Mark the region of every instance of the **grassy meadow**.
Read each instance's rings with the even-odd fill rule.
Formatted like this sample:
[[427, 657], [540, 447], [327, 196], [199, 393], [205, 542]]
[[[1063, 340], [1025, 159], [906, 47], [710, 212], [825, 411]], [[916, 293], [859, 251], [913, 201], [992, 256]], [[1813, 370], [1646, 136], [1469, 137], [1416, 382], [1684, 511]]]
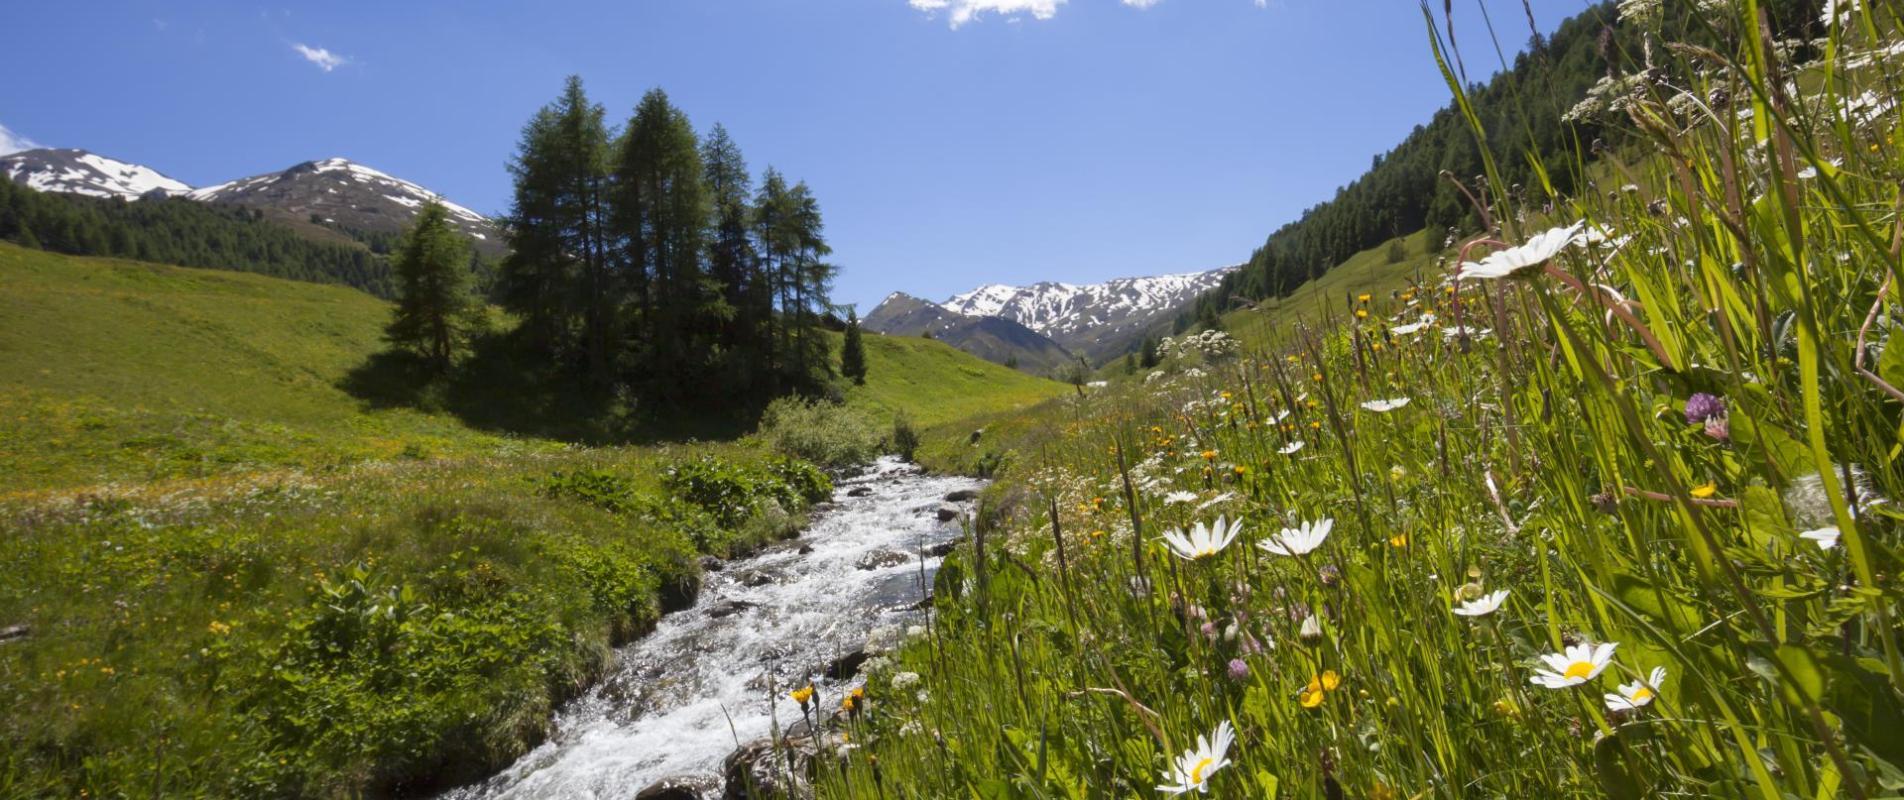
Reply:
[[[0, 244], [0, 485], [0, 629], [24, 632], [0, 644], [0, 797], [332, 797], [421, 793], [488, 774], [517, 757], [542, 737], [554, 707], [607, 669], [613, 645], [648, 630], [666, 609], [693, 596], [705, 556], [736, 556], [797, 531], [810, 505], [831, 495], [828, 476], [753, 435], [720, 442], [580, 445], [525, 418], [562, 409], [544, 398], [488, 400], [457, 388], [401, 402], [375, 391], [388, 304], [354, 290], [227, 272], [58, 255]], [[1019, 375], [926, 340], [870, 340], [868, 383], [843, 389], [848, 405], [820, 417], [846, 419], [859, 453], [878, 450], [898, 410], [922, 427], [1045, 398], [1070, 387]]]
[[1546, 196], [1539, 187], [1474, 186], [1485, 231], [1456, 242], [1466, 279], [1445, 268], [1412, 287], [1385, 257], [1322, 288], [1337, 311], [1292, 325], [1293, 304], [1233, 314], [1226, 334], [1190, 336], [1153, 375], [943, 432], [921, 451], [934, 463], [997, 470], [966, 545], [940, 570], [932, 629], [874, 672], [850, 717], [852, 748], [821, 763], [815, 782], [820, 797], [1126, 797], [1208, 792], [1213, 797], [1894, 797], [1904, 793], [1903, 507], [1904, 344], [1899, 344], [1904, 148], [1895, 10], [1863, 3], [1834, 21], [1799, 87], [1782, 51], [1756, 37], [1752, 3], [1713, 4], [1707, 21], [1732, 50], [1656, 46], [1657, 75], [1626, 81], [1620, 113], [1650, 152], [1607, 165], [1610, 178], [1577, 197]]

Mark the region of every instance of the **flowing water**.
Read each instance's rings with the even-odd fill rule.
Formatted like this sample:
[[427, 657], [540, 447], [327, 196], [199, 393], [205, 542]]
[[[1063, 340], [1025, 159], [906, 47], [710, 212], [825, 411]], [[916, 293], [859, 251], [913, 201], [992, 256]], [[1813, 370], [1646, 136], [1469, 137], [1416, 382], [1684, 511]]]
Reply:
[[979, 488], [983, 483], [970, 478], [926, 476], [897, 459], [882, 459], [864, 474], [836, 483], [835, 507], [820, 514], [798, 540], [708, 573], [696, 606], [666, 616], [653, 633], [621, 649], [614, 674], [557, 713], [550, 738], [492, 779], [448, 793], [448, 800], [519, 798], [627, 798], [660, 779], [718, 775], [723, 759], [740, 744], [770, 735], [776, 717], [782, 730], [802, 716], [786, 691], [813, 677], [829, 712], [844, 689], [820, 678], [827, 663], [859, 649], [871, 633], [919, 621], [916, 610], [938, 561], [923, 554], [960, 534], [960, 522], [941, 522], [936, 513], [949, 492]]

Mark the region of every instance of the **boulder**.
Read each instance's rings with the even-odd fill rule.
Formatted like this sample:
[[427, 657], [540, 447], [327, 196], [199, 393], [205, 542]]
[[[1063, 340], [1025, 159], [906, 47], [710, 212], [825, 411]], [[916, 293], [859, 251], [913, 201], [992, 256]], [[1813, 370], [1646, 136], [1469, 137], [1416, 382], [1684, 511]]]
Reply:
[[978, 497], [978, 491], [971, 489], [961, 489], [949, 493], [943, 498], [948, 502], [954, 503], [971, 501]]
[[958, 546], [959, 542], [955, 540], [930, 546], [923, 553], [928, 557], [943, 557], [951, 553]]
[[806, 555], [811, 554], [814, 550], [813, 546], [809, 544], [804, 544], [796, 551], [800, 555]]
[[860, 486], [849, 490], [846, 495], [850, 497], [865, 497], [873, 494], [873, 489], [869, 486]]
[[756, 588], [777, 582], [777, 576], [765, 570], [751, 570], [737, 573], [734, 579], [745, 587]]
[[719, 572], [725, 567], [726, 562], [719, 558], [711, 555], [701, 556], [700, 565], [703, 570], [709, 572]]
[[842, 680], [856, 676], [860, 669], [869, 657], [868, 649], [864, 643], [849, 649], [846, 653], [834, 659], [825, 666], [824, 673], [825, 677], [831, 680]]
[[635, 800], [712, 800], [720, 795], [721, 783], [718, 779], [708, 776], [680, 776], [661, 779], [643, 789], [634, 795]]
[[937, 508], [935, 512], [937, 519], [941, 522], [949, 522], [958, 518], [962, 513], [960, 509], [955, 506], [949, 505], [942, 505]]
[[728, 600], [715, 605], [708, 611], [709, 617], [718, 619], [734, 615], [754, 607], [756, 604], [738, 600]]
[[908, 554], [891, 550], [880, 549], [871, 552], [860, 558], [855, 565], [857, 569], [867, 571], [895, 566], [908, 562], [912, 559]]
[[787, 800], [811, 797], [810, 784], [817, 748], [813, 738], [786, 738], [778, 749], [772, 739], [763, 738], [744, 744], [725, 759], [722, 772], [724, 780], [723, 800]]

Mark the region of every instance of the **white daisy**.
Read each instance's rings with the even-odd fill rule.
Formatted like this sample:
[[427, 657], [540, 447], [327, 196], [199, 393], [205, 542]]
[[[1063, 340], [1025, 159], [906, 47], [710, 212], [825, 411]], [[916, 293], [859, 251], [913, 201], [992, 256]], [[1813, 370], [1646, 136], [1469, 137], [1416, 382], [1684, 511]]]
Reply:
[[1194, 502], [1198, 499], [1197, 493], [1186, 491], [1174, 491], [1167, 494], [1163, 500], [1164, 504], [1169, 505], [1180, 504]]
[[1608, 666], [1617, 643], [1605, 643], [1597, 645], [1582, 643], [1567, 648], [1563, 653], [1544, 655], [1540, 657], [1549, 669], [1538, 669], [1530, 679], [1530, 683], [1552, 689], [1561, 689], [1584, 683], [1596, 677]]
[[1665, 667], [1655, 667], [1644, 681], [1638, 681], [1618, 686], [1618, 693], [1608, 693], [1604, 695], [1605, 704], [1610, 710], [1619, 711], [1637, 710], [1653, 701], [1666, 676]]
[[1367, 410], [1379, 413], [1384, 413], [1398, 409], [1407, 405], [1412, 401], [1407, 397], [1398, 397], [1364, 402], [1360, 406]]
[[1205, 793], [1210, 776], [1229, 764], [1227, 752], [1234, 740], [1233, 731], [1228, 721], [1220, 722], [1211, 738], [1199, 735], [1196, 747], [1187, 751], [1176, 760], [1171, 769], [1165, 772], [1162, 779], [1167, 783], [1158, 786], [1157, 791], [1179, 795], [1193, 791]]
[[1429, 326], [1433, 322], [1432, 318], [1426, 320], [1398, 326], [1393, 326], [1390, 330], [1391, 334], [1395, 336], [1406, 336], [1414, 334]]
[[1579, 236], [1583, 224], [1577, 223], [1566, 227], [1556, 228], [1535, 235], [1519, 246], [1496, 251], [1479, 262], [1463, 262], [1456, 273], [1456, 280], [1495, 279], [1512, 276], [1539, 267], [1559, 254]]
[[1290, 455], [1302, 450], [1306, 443], [1301, 440], [1296, 440], [1278, 449], [1278, 453], [1285, 455]]
[[1297, 528], [1285, 528], [1278, 534], [1270, 539], [1258, 542], [1258, 546], [1264, 550], [1273, 554], [1289, 556], [1301, 556], [1313, 551], [1323, 543], [1333, 527], [1333, 520], [1326, 518], [1314, 523], [1304, 522]]
[[1803, 532], [1798, 535], [1806, 539], [1814, 541], [1821, 550], [1831, 550], [1837, 546], [1841, 533], [1837, 527], [1831, 526]]
[[1463, 602], [1451, 611], [1456, 615], [1468, 617], [1479, 617], [1495, 613], [1509, 594], [1509, 590], [1504, 589], [1487, 594], [1476, 600]]
[[1196, 560], [1215, 555], [1229, 545], [1240, 532], [1242, 520], [1229, 521], [1221, 516], [1209, 528], [1200, 522], [1195, 524], [1187, 534], [1179, 529], [1168, 530], [1162, 538], [1173, 553], [1186, 560]]

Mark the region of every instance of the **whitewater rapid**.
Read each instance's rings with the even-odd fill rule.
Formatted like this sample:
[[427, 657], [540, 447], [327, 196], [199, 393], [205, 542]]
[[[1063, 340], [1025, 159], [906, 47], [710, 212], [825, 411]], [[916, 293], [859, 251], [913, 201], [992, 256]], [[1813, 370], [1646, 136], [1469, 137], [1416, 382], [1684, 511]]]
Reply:
[[549, 739], [491, 779], [447, 793], [446, 800], [499, 800], [521, 798], [626, 798], [662, 779], [718, 777], [723, 760], [741, 744], [770, 735], [776, 719], [782, 732], [802, 715], [786, 692], [813, 677], [822, 697], [836, 700], [844, 689], [822, 678], [827, 663], [858, 650], [876, 630], [898, 630], [921, 619], [915, 608], [928, 589], [937, 560], [926, 553], [960, 534], [961, 522], [939, 520], [948, 493], [982, 488], [982, 482], [971, 478], [922, 475], [914, 466], [888, 457], [860, 475], [837, 482], [833, 502], [798, 539], [708, 573], [695, 606], [666, 616], [653, 633], [622, 648], [613, 674], [557, 713]]

